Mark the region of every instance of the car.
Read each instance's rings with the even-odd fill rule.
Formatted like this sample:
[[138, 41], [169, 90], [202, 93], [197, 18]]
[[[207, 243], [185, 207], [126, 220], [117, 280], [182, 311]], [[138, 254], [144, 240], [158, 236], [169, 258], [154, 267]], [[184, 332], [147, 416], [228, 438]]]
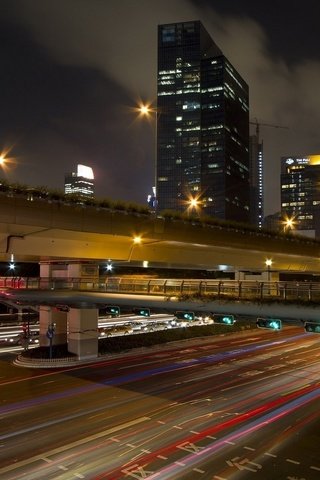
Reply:
[[125, 335], [133, 333], [133, 329], [131, 326], [127, 325], [121, 325], [117, 326], [108, 328], [105, 329], [105, 334], [106, 336], [121, 335]]

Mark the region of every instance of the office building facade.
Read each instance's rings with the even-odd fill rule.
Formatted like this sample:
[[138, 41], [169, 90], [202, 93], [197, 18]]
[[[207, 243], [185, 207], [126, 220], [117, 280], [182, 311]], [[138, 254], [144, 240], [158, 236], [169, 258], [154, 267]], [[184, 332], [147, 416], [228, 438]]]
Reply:
[[320, 203], [320, 155], [312, 155], [308, 156], [294, 156], [281, 158], [281, 214], [284, 231], [286, 228], [286, 221], [290, 220], [292, 223], [289, 228], [299, 233], [312, 237], [319, 237], [320, 233], [319, 225], [320, 221], [319, 217]]
[[190, 199], [198, 199], [201, 205], [201, 213], [223, 219], [249, 222], [249, 125], [248, 86], [226, 58], [199, 21], [159, 25], [158, 30], [157, 128], [156, 190], [158, 210], [171, 209], [183, 212], [188, 208]]
[[74, 194], [84, 199], [94, 197], [94, 176], [92, 168], [84, 165], [78, 164], [76, 172], [72, 172], [65, 175], [65, 194], [67, 195]]

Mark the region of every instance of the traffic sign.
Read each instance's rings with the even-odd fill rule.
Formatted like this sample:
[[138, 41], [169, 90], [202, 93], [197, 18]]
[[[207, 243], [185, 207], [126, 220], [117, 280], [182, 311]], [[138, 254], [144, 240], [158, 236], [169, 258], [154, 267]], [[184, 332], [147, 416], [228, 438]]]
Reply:
[[106, 306], [106, 313], [109, 314], [113, 317], [118, 317], [120, 314], [120, 307], [118, 306]]
[[150, 308], [134, 308], [133, 310], [133, 314], [134, 313], [137, 315], [148, 317], [150, 317]]
[[320, 333], [320, 323], [310, 322], [305, 322], [304, 327], [306, 332], [311, 333]]
[[280, 319], [266, 318], [257, 318], [256, 324], [258, 328], [260, 328], [278, 330], [282, 329], [282, 323]]
[[213, 317], [214, 323], [221, 324], [229, 325], [233, 325], [235, 322], [234, 316], [233, 315], [223, 314], [214, 314]]
[[195, 316], [195, 313], [192, 311], [176, 311], [175, 313], [175, 317], [180, 320], [186, 320], [190, 321], [194, 320]]

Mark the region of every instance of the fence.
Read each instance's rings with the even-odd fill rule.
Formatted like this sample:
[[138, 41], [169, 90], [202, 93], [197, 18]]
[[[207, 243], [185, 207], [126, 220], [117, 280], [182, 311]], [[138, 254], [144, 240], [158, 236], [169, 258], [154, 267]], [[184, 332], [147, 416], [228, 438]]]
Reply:
[[220, 298], [232, 297], [239, 299], [259, 299], [298, 300], [320, 302], [320, 282], [286, 282], [280, 281], [274, 282], [258, 281], [212, 280], [184, 279], [169, 279], [134, 277], [112, 277], [100, 278], [98, 282], [95, 280], [75, 278], [55, 279], [32, 277], [0, 277], [0, 288], [8, 289], [12, 288], [17, 289], [66, 290], [103, 291], [113, 293], [128, 293], [150, 295], [175, 296], [180, 295], [210, 296]]

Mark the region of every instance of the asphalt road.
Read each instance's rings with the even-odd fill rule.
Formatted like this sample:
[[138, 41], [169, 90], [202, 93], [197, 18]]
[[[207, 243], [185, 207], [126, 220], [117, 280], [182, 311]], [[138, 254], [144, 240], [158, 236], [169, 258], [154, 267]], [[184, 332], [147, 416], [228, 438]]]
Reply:
[[320, 459], [319, 455], [320, 425], [319, 403], [320, 399], [320, 335], [305, 333], [302, 327], [287, 327], [280, 331], [257, 330], [250, 333], [191, 341], [138, 351], [122, 356], [115, 356], [84, 367], [77, 367], [61, 371], [31, 370], [14, 367], [10, 362], [10, 355], [0, 356], [0, 478], [5, 480], [94, 479], [130, 479], [237, 480], [241, 479], [278, 480], [315, 480], [320, 478]]

